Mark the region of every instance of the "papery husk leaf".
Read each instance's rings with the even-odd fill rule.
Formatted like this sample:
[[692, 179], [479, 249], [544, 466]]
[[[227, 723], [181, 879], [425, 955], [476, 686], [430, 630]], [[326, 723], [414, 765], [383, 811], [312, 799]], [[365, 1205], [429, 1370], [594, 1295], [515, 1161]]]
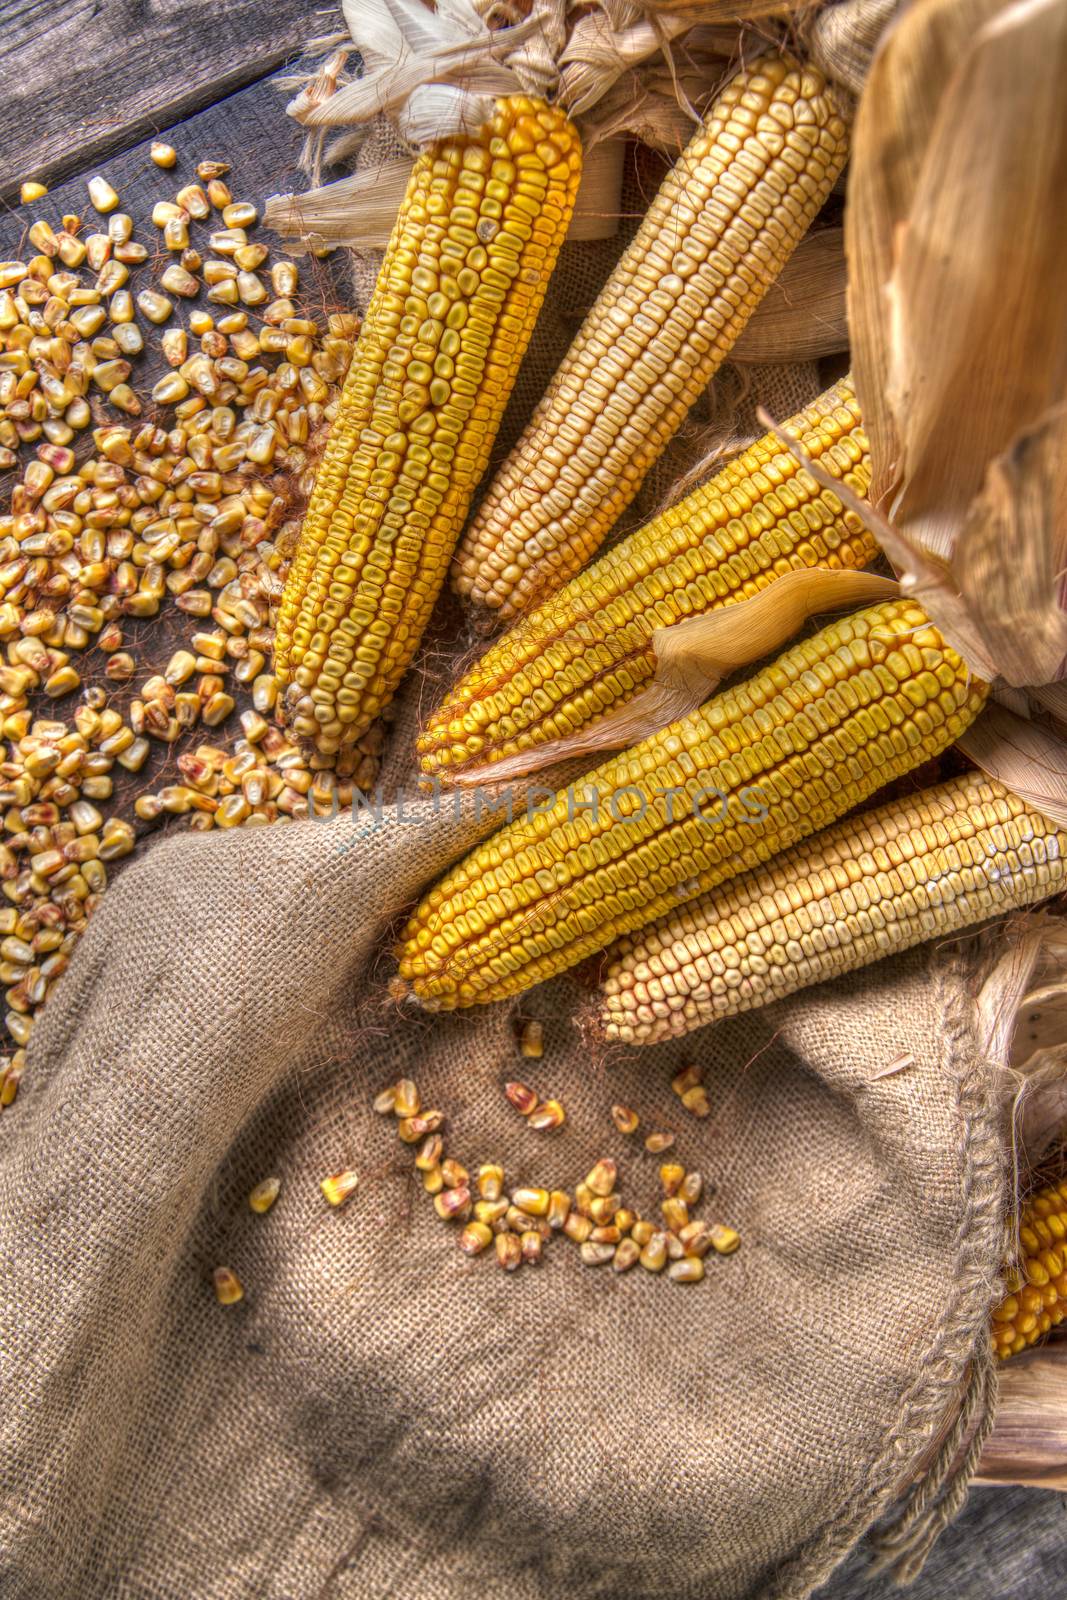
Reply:
[[[472, 128], [479, 113], [485, 118], [486, 93], [540, 92], [548, 42], [528, 59], [539, 64], [529, 77], [522, 74], [523, 50], [554, 24], [558, 0], [539, 0], [532, 14], [502, 30], [492, 31], [469, 0], [449, 0], [433, 9], [421, 0], [346, 0], [345, 17], [364, 66], [362, 74], [324, 93], [317, 73], [287, 107], [290, 116], [312, 130], [364, 123], [380, 113], [401, 119], [411, 95], [428, 88], [451, 84], [453, 96], [438, 102], [446, 119], [436, 128], [417, 109], [409, 114], [411, 133], [421, 143]], [[465, 91], [474, 98], [465, 107], [460, 98]]]
[[[1032, 1171], [1063, 1145], [1067, 1123], [1067, 1045], [1062, 1044], [1034, 1052], [1028, 1058], [1024, 1081], [1017, 1098], [1015, 1110], [1015, 1124], [1019, 1147], [1025, 1159], [1024, 1172]], [[1067, 1022], [1067, 995], [1061, 989], [1053, 1000], [1050, 996], [1045, 1003], [1057, 1029], [1063, 1031]]]
[[953, 551], [947, 559], [931, 551], [921, 531], [875, 512], [868, 515], [872, 529], [901, 579], [902, 592], [922, 603], [945, 637], [977, 676], [1018, 688], [1043, 684], [1048, 705], [1067, 706], [1055, 685], [1067, 666], [1067, 613], [1063, 606], [1067, 560], [1067, 406], [1059, 405], [989, 463], [982, 487], [963, 515]]
[[731, 352], [731, 361], [752, 364], [803, 362], [846, 351], [849, 347], [847, 316], [847, 283], [843, 229], [829, 228], [805, 236], [763, 298]]
[[493, 782], [528, 774], [571, 757], [634, 745], [696, 709], [713, 694], [721, 681], [733, 672], [781, 649], [812, 616], [826, 611], [878, 603], [897, 596], [899, 587], [891, 580], [868, 572], [806, 568], [785, 573], [752, 597], [653, 631], [651, 643], [658, 663], [654, 679], [630, 701], [621, 704], [578, 733], [481, 767], [462, 770], [444, 780], [459, 785]]
[[823, 4], [824, 0], [782, 0], [679, 0], [641, 0], [641, 10], [658, 19], [662, 19], [664, 15], [686, 19], [691, 23], [740, 22], [774, 17], [795, 19]]
[[1063, 204], [1067, 127], [1062, 108], [1067, 61], [1067, 7], [1062, 0], [1025, 0], [999, 8], [990, 0], [932, 0], [901, 17], [873, 65], [857, 119], [846, 240], [850, 266], [850, 320], [856, 388], [871, 445], [873, 503], [893, 526], [877, 533], [903, 582], [978, 676], [1022, 686], [1058, 678], [1067, 660], [1067, 620], [1062, 611], [1067, 473], [1064, 385], [1067, 372], [1067, 212]]
[[1061, 403], [991, 462], [983, 487], [971, 502], [951, 563], [953, 574], [984, 647], [1007, 683], [1018, 686], [1051, 682], [1061, 677], [1067, 663], [1067, 614], [1062, 605], [1067, 557], [1067, 405]]
[[958, 740], [957, 745], [977, 766], [1043, 814], [1060, 829], [1067, 828], [1067, 743], [1036, 723], [1022, 719], [1003, 706], [991, 703]]
[[[923, 161], [945, 86], [981, 25], [996, 12], [1002, 0], [928, 0], [903, 12], [872, 63], [854, 122], [849, 198], [845, 221], [846, 249], [849, 265], [849, 314], [855, 384], [872, 455], [871, 502], [880, 507], [898, 483], [902, 448], [887, 397], [892, 348], [888, 296], [900, 236], [906, 229]], [[972, 329], [975, 339], [981, 342], [981, 330]]]
[[555, 94], [558, 89], [560, 70], [560, 59], [567, 37], [567, 20], [568, 0], [535, 0], [530, 13], [539, 26], [524, 43], [509, 52], [508, 65], [516, 74], [530, 93], [537, 92], [543, 95]]
[[[901, 491], [893, 508], [894, 520], [935, 553], [948, 554], [992, 463], [1063, 402], [1067, 365], [1067, 229], [1067, 119], [1063, 114], [1067, 64], [1067, 5], [1063, 0], [1020, 0], [983, 27], [943, 94], [897, 255], [892, 291], [895, 339], [886, 380], [901, 443]], [[1009, 548], [1001, 557], [1014, 561], [1018, 552]]]
[[788, 449], [822, 487], [834, 493], [846, 507], [862, 517], [899, 575], [901, 593], [917, 600], [930, 612], [944, 638], [968, 665], [973, 674], [989, 683], [997, 677], [998, 666], [988, 648], [984, 648], [967, 602], [947, 561], [932, 555], [904, 533], [874, 504], [863, 500], [848, 485], [836, 479], [808, 455], [798, 441], [760, 406], [756, 417]]
[[[411, 173], [412, 161], [399, 157], [304, 193], [270, 196], [264, 208], [264, 224], [286, 238], [299, 240], [305, 249], [326, 246], [366, 250], [383, 249], [388, 242]], [[584, 159], [580, 186], [567, 236], [569, 241], [611, 238], [617, 231], [625, 140], [618, 139], [601, 142]]]
[[617, 32], [602, 13], [594, 11], [579, 19], [573, 28], [561, 58], [560, 101], [571, 115], [577, 116], [589, 110], [624, 73], [660, 54], [668, 42], [686, 31], [690, 23], [673, 15], [666, 15], [653, 21], [643, 19]]
[[1044, 710], [1057, 722], [1063, 724], [1064, 735], [1067, 736], [1067, 683], [1055, 682], [1028, 689], [1027, 700]]
[[[499, 76], [504, 71], [492, 54], [491, 41], [472, 45], [447, 48], [431, 59], [406, 59], [341, 85], [330, 98], [315, 106], [301, 108], [299, 96], [288, 108], [289, 114], [308, 128], [318, 129], [365, 122], [382, 113], [395, 118], [402, 112], [411, 95], [426, 85], [458, 80], [456, 87], [471, 93], [480, 68], [495, 68], [494, 80], [508, 84], [502, 92], [518, 92], [522, 86], [515, 75]], [[445, 130], [438, 130], [431, 137], [440, 137]]]
[[[402, 139], [417, 148], [422, 148], [444, 137], [477, 136], [492, 118], [496, 109], [496, 96], [513, 92], [514, 77], [492, 65], [488, 70], [483, 69], [463, 88], [447, 84], [424, 84], [414, 90], [395, 114], [395, 126]], [[479, 93], [471, 92], [476, 81]]]
[[1029, 1187], [1029, 1175], [1062, 1140], [1067, 1129], [1067, 919], [1039, 911], [1015, 915], [994, 925], [985, 942], [997, 957], [977, 996], [977, 1036], [980, 1053], [998, 1075], [999, 1091], [1009, 1112], [1016, 1193]]
[[1045, 1347], [1025, 1351], [1006, 1362], [1000, 1367], [998, 1400], [994, 1428], [982, 1451], [975, 1484], [1021, 1484], [1067, 1491], [1067, 1342], [1058, 1342]]
[[692, 135], [694, 124], [690, 113], [679, 104], [674, 94], [664, 95], [644, 87], [636, 75], [627, 74], [597, 103], [595, 114], [583, 116], [582, 123], [586, 151], [594, 149], [599, 141], [628, 136], [674, 159]]
[[348, 29], [363, 58], [367, 73], [401, 62], [408, 55], [433, 55], [444, 45], [465, 43], [480, 37], [487, 31], [481, 17], [466, 0], [449, 0], [431, 9], [419, 0], [342, 0], [341, 9]]
[[903, 0], [842, 0], [820, 9], [804, 31], [806, 44], [812, 61], [832, 80], [858, 97], [868, 74], [875, 51], [884, 33], [903, 4]]
[[672, 53], [672, 68], [653, 60], [637, 70], [625, 72], [581, 117], [582, 138], [587, 152], [602, 138], [628, 135], [675, 160], [692, 136], [696, 122], [706, 109], [727, 74], [736, 46], [736, 33], [718, 46], [709, 37], [714, 30], [699, 28], [686, 36], [679, 51]]

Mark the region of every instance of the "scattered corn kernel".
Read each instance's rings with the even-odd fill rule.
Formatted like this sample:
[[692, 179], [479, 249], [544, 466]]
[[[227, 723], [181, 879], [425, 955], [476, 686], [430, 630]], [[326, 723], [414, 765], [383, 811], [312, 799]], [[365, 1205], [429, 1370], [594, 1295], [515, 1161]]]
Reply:
[[350, 1168], [322, 1179], [319, 1187], [328, 1203], [333, 1207], [342, 1207], [358, 1189], [358, 1175]]
[[258, 1214], [266, 1214], [274, 1204], [280, 1192], [281, 1184], [281, 1178], [273, 1176], [263, 1180], [252, 1189], [248, 1197], [248, 1203], [251, 1210]]
[[214, 1290], [218, 1304], [228, 1306], [240, 1302], [244, 1297], [244, 1289], [236, 1273], [226, 1265], [214, 1268], [213, 1277]]

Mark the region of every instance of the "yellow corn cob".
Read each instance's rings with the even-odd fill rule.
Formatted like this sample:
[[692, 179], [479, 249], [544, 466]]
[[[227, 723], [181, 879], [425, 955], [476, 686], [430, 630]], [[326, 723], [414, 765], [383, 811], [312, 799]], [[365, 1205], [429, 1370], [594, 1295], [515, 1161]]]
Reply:
[[898, 599], [835, 621], [745, 682], [713, 698], [703, 708], [601, 766], [579, 787], [485, 841], [424, 898], [406, 927], [400, 954], [400, 982], [431, 1008], [446, 1009], [504, 998], [537, 984], [695, 896], [756, 865], [842, 815], [874, 791], [949, 746], [977, 714], [987, 695], [915, 603]]
[[685, 1034], [710, 1022], [754, 1008], [934, 937], [945, 937], [985, 918], [1041, 900], [1067, 887], [1067, 835], [995, 781], [975, 772], [846, 820], [671, 915], [658, 924], [621, 941], [604, 981], [600, 1021], [607, 1037], [642, 1045]]
[[453, 577], [459, 593], [509, 619], [563, 585], [592, 555], [728, 352], [825, 200], [847, 156], [847, 129], [838, 97], [816, 69], [770, 55], [741, 71], [725, 88], [662, 186], [643, 224], [602, 291], [529, 425], [494, 480], [457, 551]]
[[992, 1333], [995, 1353], [1003, 1359], [1028, 1347], [1067, 1317], [1067, 1181], [1043, 1188], [1028, 1198], [1023, 1209], [1020, 1228], [1021, 1258], [1018, 1269], [1009, 1273], [1009, 1291], [993, 1313]]
[[316, 482], [277, 619], [276, 666], [294, 731], [328, 753], [359, 737], [389, 700], [417, 647], [488, 455], [572, 211], [581, 165], [579, 135], [563, 114], [536, 100], [515, 96], [498, 100], [496, 114], [481, 136], [447, 139], [417, 158], [362, 329]]
[[[466, 674], [431, 717], [418, 742], [422, 771], [429, 775], [490, 763], [572, 734], [634, 696], [655, 674], [652, 631], [709, 609], [753, 596], [782, 574], [800, 567], [861, 568], [877, 556], [878, 546], [859, 518], [813, 479], [770, 433], [752, 445], [711, 480], [615, 547], [513, 627]], [[814, 460], [862, 496], [871, 481], [868, 447], [850, 380], [845, 378], [785, 425]]]

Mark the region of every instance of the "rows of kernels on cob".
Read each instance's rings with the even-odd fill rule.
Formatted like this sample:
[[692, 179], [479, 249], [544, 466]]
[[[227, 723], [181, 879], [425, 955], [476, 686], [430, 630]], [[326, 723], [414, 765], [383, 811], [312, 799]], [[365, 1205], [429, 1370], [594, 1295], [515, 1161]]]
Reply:
[[[750, 598], [785, 573], [802, 567], [861, 568], [876, 559], [879, 549], [869, 529], [828, 489], [821, 487], [772, 433], [742, 452], [711, 479], [616, 546], [505, 633], [456, 684], [428, 720], [418, 742], [422, 772], [449, 777], [472, 766], [480, 767], [574, 734], [632, 698], [656, 673], [653, 631], [722, 605]], [[851, 382], [846, 377], [785, 424], [809, 457], [862, 497], [871, 480], [868, 447]]]
[[445, 1009], [504, 998], [552, 976], [687, 900], [758, 864], [837, 818], [885, 784], [949, 747], [980, 711], [987, 693], [914, 602], [893, 601], [833, 622], [743, 683], [716, 696], [704, 707], [597, 769], [578, 792], [561, 794], [547, 811], [502, 829], [450, 872], [417, 906], [400, 945], [400, 973], [425, 1005]]
[[445, 140], [418, 157], [384, 258], [310, 502], [278, 617], [275, 660], [295, 732], [328, 753], [359, 738], [388, 702], [417, 650], [473, 494], [483, 471], [573, 209], [582, 164], [578, 133], [563, 113], [521, 95], [499, 100], [495, 117], [479, 134]]
[[461, 594], [507, 621], [562, 586], [593, 554], [730, 350], [762, 298], [826, 200], [848, 154], [848, 128], [842, 100], [817, 70], [785, 56], [768, 55], [738, 72], [722, 90], [656, 196], [635, 239], [620, 259], [524, 433], [491, 484], [456, 552], [455, 585]]
[[845, 820], [623, 941], [615, 952], [603, 982], [600, 1021], [606, 1036], [635, 1044], [651, 1044], [762, 1005], [930, 939], [948, 937], [987, 918], [1046, 899], [1067, 887], [1067, 834], [996, 781], [976, 771]]

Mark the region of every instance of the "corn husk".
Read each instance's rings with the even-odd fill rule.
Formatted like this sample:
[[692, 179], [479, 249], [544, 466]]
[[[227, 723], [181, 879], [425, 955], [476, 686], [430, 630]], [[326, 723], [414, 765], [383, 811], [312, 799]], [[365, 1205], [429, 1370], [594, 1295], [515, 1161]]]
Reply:
[[[560, 102], [576, 117], [586, 113], [606, 95], [621, 77], [632, 77], [635, 69], [663, 55], [676, 80], [699, 60], [713, 66], [707, 81], [695, 87], [697, 101], [710, 99], [738, 43], [737, 28], [693, 27], [693, 13], [685, 8], [673, 10], [657, 17], [641, 16], [627, 26], [616, 29], [603, 11], [593, 11], [576, 21], [561, 58]], [[677, 98], [693, 120], [700, 114], [684, 91]], [[685, 33], [685, 46], [674, 51], [669, 47]]]
[[524, 775], [573, 757], [637, 743], [699, 707], [729, 674], [781, 649], [813, 615], [872, 604], [894, 598], [899, 592], [895, 582], [868, 572], [806, 568], [786, 573], [751, 598], [691, 617], [653, 633], [652, 642], [657, 660], [657, 675], [646, 688], [578, 733], [488, 765], [455, 772], [449, 780], [457, 785], [490, 783]]
[[731, 352], [731, 361], [749, 364], [806, 362], [846, 351], [849, 346], [847, 315], [847, 287], [843, 229], [831, 228], [811, 233], [802, 241], [764, 297]]
[[1002, 7], [990, 0], [933, 0], [904, 14], [874, 61], [857, 116], [846, 228], [854, 376], [873, 455], [872, 502], [892, 526], [885, 545], [907, 592], [914, 592], [976, 673], [1022, 687], [1060, 679], [1067, 661], [1067, 617], [1061, 601], [1067, 498], [1065, 379], [1067, 372], [1067, 219], [1061, 190], [1067, 150], [1061, 91], [1067, 64], [1067, 4], [1062, 0], [1030, 0]]
[[675, 45], [665, 41], [657, 54], [617, 62], [608, 54], [597, 54], [604, 38], [592, 35], [588, 53], [578, 53], [579, 22], [567, 50], [575, 52], [562, 71], [562, 92], [575, 100], [571, 113], [578, 117], [587, 149], [601, 139], [625, 133], [675, 159], [691, 137], [695, 124], [720, 89], [738, 52], [737, 29], [694, 27]]
[[855, 95], [859, 95], [870, 69], [875, 51], [883, 35], [900, 9], [902, 0], [842, 0], [817, 12], [805, 31], [807, 46], [813, 60], [828, 77]]
[[1006, 1362], [1001, 1370], [995, 1424], [983, 1450], [975, 1482], [981, 1484], [1020, 1484], [1067, 1491], [1067, 1341], [1058, 1341], [1046, 1347], [1028, 1350]]
[[603, 239], [616, 231], [622, 162], [617, 151], [598, 163], [588, 158], [601, 144], [633, 136], [672, 156], [680, 150], [742, 47], [742, 23], [765, 18], [785, 20], [810, 8], [805, 4], [789, 7], [763, 0], [694, 0], [665, 8], [640, 0], [603, 0], [593, 8], [574, 8], [565, 0], [436, 0], [345, 0], [342, 8], [348, 32], [312, 42], [311, 50], [331, 52], [313, 74], [279, 81], [292, 94], [287, 112], [308, 130], [302, 163], [313, 179], [309, 194], [272, 196], [265, 216], [270, 225], [305, 249], [346, 245], [357, 251], [377, 249], [388, 235], [405, 181], [400, 161], [323, 185], [322, 167], [357, 157], [375, 120], [384, 117], [401, 143], [414, 152], [445, 136], [472, 132], [487, 122], [497, 96], [522, 92], [555, 97], [580, 123], [590, 167], [569, 237]]

